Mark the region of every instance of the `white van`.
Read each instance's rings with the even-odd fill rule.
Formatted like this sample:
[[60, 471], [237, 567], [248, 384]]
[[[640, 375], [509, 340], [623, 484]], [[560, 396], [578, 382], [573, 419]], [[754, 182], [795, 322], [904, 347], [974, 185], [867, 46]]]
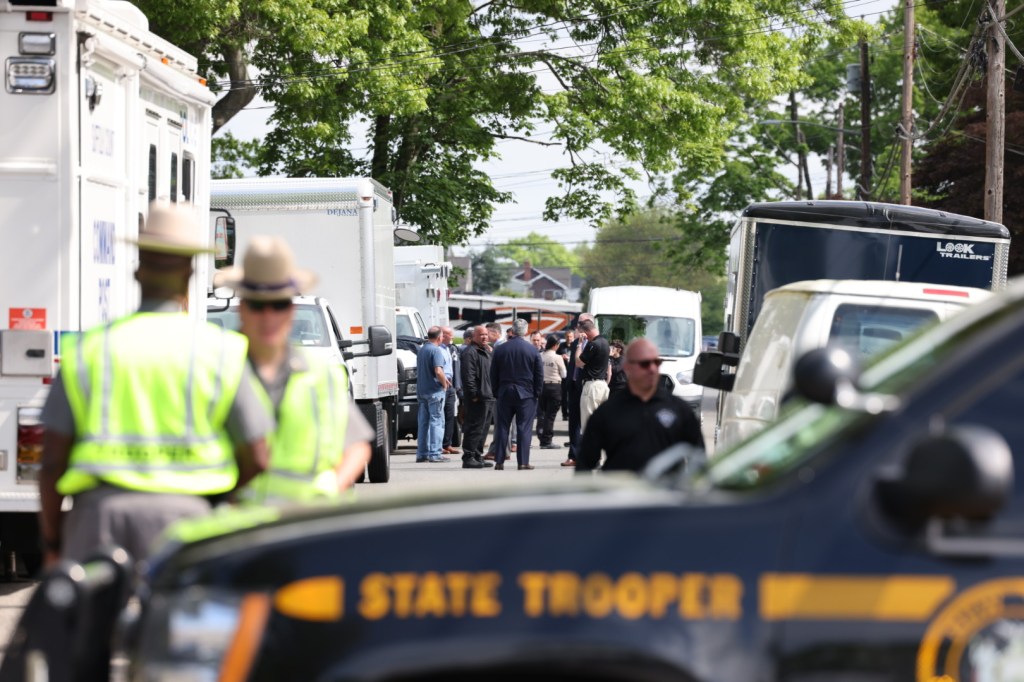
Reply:
[[664, 362], [661, 367], [662, 379], [671, 386], [673, 394], [685, 400], [699, 414], [703, 387], [692, 383], [694, 363], [701, 349], [702, 330], [701, 317], [701, 295], [696, 292], [657, 286], [616, 286], [595, 288], [590, 291], [589, 310], [596, 318], [601, 335], [609, 341], [619, 339], [626, 343], [635, 338], [644, 337], [655, 343]]
[[905, 282], [850, 280], [812, 280], [785, 285], [767, 293], [761, 312], [751, 331], [738, 365], [732, 390], [725, 394], [716, 451], [729, 447], [745, 439], [775, 419], [791, 385], [793, 365], [798, 358], [810, 350], [831, 344], [843, 346], [861, 361], [900, 341], [920, 328], [945, 319], [962, 308], [990, 296], [990, 291], [974, 288]]

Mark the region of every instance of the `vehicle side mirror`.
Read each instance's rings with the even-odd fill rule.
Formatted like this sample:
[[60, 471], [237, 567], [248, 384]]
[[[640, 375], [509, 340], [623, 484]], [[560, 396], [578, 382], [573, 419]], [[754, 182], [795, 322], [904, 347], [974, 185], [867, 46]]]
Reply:
[[800, 357], [794, 366], [794, 384], [799, 394], [811, 401], [828, 405], [835, 404], [841, 392], [854, 390], [859, 376], [857, 364], [851, 355], [842, 348], [834, 347], [813, 349]]
[[1014, 475], [1012, 452], [1005, 439], [993, 429], [976, 425], [962, 425], [951, 428], [939, 435], [926, 437], [912, 447], [897, 473], [876, 481], [876, 491], [882, 507], [889, 516], [904, 523], [918, 525], [930, 519], [949, 519], [984, 520], [992, 517], [1006, 504], [1012, 494]]
[[393, 339], [391, 333], [386, 326], [380, 325], [369, 326], [367, 338], [356, 341], [348, 341], [349, 345], [368, 345], [370, 349], [366, 352], [358, 353], [343, 352], [347, 359], [362, 357], [377, 357], [391, 354], [393, 350]]
[[235, 260], [236, 240], [236, 226], [235, 219], [230, 216], [218, 216], [215, 221], [214, 237], [215, 253], [215, 269], [220, 269], [234, 265]]
[[717, 350], [727, 355], [734, 355], [738, 357], [740, 350], [740, 340], [738, 335], [732, 332], [724, 331], [719, 333], [718, 342], [718, 346]]
[[732, 390], [735, 380], [735, 374], [729, 373], [725, 369], [729, 362], [727, 356], [719, 351], [705, 351], [698, 355], [693, 372], [693, 383], [707, 387], [725, 391]]
[[380, 325], [374, 325], [369, 328], [369, 344], [370, 348], [369, 353], [371, 357], [377, 357], [391, 354], [393, 350], [393, 339], [390, 331], [386, 326]]

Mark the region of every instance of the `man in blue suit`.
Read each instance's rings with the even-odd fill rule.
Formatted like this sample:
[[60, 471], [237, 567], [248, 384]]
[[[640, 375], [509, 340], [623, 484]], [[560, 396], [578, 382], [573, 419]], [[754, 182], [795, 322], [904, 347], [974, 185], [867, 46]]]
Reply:
[[518, 445], [517, 456], [519, 470], [532, 470], [529, 460], [533, 423], [536, 413], [538, 401], [543, 389], [543, 365], [537, 349], [524, 337], [527, 331], [527, 320], [516, 319], [512, 326], [512, 338], [494, 349], [490, 369], [491, 383], [497, 399], [495, 436], [496, 470], [502, 470], [511, 421], [514, 415], [516, 421]]

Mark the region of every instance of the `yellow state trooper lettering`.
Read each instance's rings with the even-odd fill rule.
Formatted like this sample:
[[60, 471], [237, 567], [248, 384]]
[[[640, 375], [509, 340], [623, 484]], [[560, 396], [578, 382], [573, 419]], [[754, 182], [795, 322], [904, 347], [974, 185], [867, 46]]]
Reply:
[[501, 604], [497, 594], [502, 580], [497, 572], [453, 572], [429, 572], [421, 574], [406, 572], [386, 573], [378, 572], [369, 574], [362, 579], [359, 590], [360, 598], [357, 609], [361, 616], [368, 620], [379, 620], [388, 616], [403, 619], [419, 619], [453, 617], [493, 618], [501, 614]]
[[523, 613], [530, 618], [583, 616], [599, 619], [614, 615], [631, 621], [646, 617], [659, 619], [675, 615], [687, 620], [737, 620], [742, 617], [743, 582], [735, 575], [694, 573], [674, 574], [666, 572], [650, 573], [628, 572], [616, 577], [598, 571], [584, 576], [568, 571], [546, 572], [522, 572], [517, 579], [523, 594]]

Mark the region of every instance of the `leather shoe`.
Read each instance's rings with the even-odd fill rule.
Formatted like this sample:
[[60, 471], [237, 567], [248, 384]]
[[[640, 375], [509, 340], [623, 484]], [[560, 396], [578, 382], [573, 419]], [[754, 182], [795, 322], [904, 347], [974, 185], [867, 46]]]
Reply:
[[462, 468], [467, 469], [480, 469], [484, 468], [484, 463], [473, 458], [464, 459], [462, 464]]
[[495, 461], [496, 459], [496, 455], [492, 453], [488, 453], [484, 455], [482, 459], [486, 461]]
[[479, 457], [474, 457], [474, 460], [479, 463], [482, 468], [489, 468], [495, 466], [491, 461], [485, 461]]
[[461, 454], [459, 450], [453, 447], [447, 447], [442, 450], [443, 453], [448, 454]]
[[571, 447], [572, 443], [570, 442], [565, 442], [563, 447]]
[[559, 446], [558, 446], [553, 443], [549, 443], [547, 444], [543, 444], [538, 447], [541, 449], [560, 449]]
[[499, 462], [494, 465], [494, 469], [497, 470], [503, 470], [504, 466], [503, 462]]
[[518, 466], [518, 470], [532, 470], [535, 468], [533, 465], [525, 464], [521, 464], [519, 465]]
[[560, 464], [563, 467], [575, 467], [576, 465], [576, 461], [571, 459], [568, 459]]

